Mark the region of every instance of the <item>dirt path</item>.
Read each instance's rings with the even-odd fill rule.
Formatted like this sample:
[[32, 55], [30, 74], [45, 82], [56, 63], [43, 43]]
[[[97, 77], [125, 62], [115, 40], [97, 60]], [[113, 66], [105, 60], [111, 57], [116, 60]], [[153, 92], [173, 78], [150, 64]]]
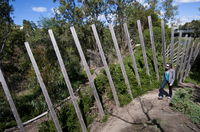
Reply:
[[196, 125], [192, 124], [190, 120], [184, 115], [182, 113], [176, 112], [170, 109], [169, 105], [170, 99], [167, 99], [166, 97], [162, 100], [158, 100], [157, 97], [158, 90], [153, 90], [155, 91], [151, 91], [144, 95], [138, 98], [134, 99], [131, 103], [126, 106], [122, 108], [116, 108], [113, 113], [109, 116], [108, 120], [104, 123], [96, 122], [92, 125], [91, 130], [93, 132], [142, 132], [140, 131], [147, 132], [192, 132], [192, 131], [196, 132], [200, 132], [200, 130]]

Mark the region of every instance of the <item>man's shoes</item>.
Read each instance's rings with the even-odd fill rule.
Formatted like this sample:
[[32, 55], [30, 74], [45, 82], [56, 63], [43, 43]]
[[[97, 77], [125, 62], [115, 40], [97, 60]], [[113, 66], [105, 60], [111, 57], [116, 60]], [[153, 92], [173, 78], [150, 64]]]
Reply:
[[171, 99], [171, 96], [166, 97], [169, 99]]
[[161, 100], [164, 98], [161, 96], [159, 96], [158, 99]]

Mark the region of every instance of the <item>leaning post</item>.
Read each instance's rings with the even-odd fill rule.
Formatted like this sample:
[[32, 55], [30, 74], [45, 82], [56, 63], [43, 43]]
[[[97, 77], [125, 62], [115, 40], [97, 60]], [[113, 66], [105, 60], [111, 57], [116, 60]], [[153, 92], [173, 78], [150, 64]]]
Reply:
[[69, 79], [69, 77], [66, 70], [63, 60], [61, 55], [56, 41], [52, 30], [50, 29], [48, 30], [53, 46], [56, 53], [57, 59], [58, 59], [61, 70], [64, 77], [65, 82], [67, 85], [68, 90], [73, 104], [78, 118], [83, 132], [87, 132], [87, 129], [84, 121], [83, 118], [81, 111], [78, 105], [77, 100], [74, 94], [73, 89], [71, 85], [71, 83]]
[[93, 23], [92, 28], [92, 30], [97, 44], [100, 54], [104, 67], [105, 71], [107, 75], [108, 79], [113, 95], [116, 105], [119, 107], [120, 105], [116, 90], [113, 82], [109, 68], [107, 63], [106, 58], [104, 54], [103, 48], [102, 48], [101, 44], [96, 28], [96, 27]]
[[113, 25], [109, 24], [109, 27], [113, 41], [114, 45], [117, 55], [120, 65], [123, 77], [124, 77], [126, 86], [127, 86], [129, 95], [130, 95], [133, 100], [133, 97], [130, 85], [127, 74], [125, 68], [123, 61], [122, 56], [120, 52], [119, 46], [117, 41], [115, 33], [113, 27]]
[[25, 42], [25, 46], [28, 53], [29, 57], [31, 61], [35, 72], [37, 77], [37, 79], [39, 83], [42, 90], [43, 94], [45, 98], [45, 100], [47, 104], [50, 111], [50, 113], [56, 128], [58, 132], [62, 132], [61, 126], [60, 125], [55, 111], [53, 107], [53, 105], [51, 101], [45, 85], [42, 78], [38, 67], [34, 57], [31, 50], [28, 42]]
[[18, 127], [20, 131], [21, 132], [25, 132], [24, 129], [23, 125], [17, 110], [11, 95], [6, 82], [2, 72], [0, 68], [0, 81], [1, 83], [5, 94], [8, 102], [10, 106], [12, 112], [16, 121]]
[[157, 80], [159, 80], [159, 75], [158, 64], [156, 54], [156, 50], [154, 41], [154, 37], [153, 32], [152, 23], [151, 16], [148, 16], [148, 20], [149, 26], [150, 36], [151, 44], [153, 55], [153, 60], [156, 73]]
[[95, 98], [99, 112], [100, 112], [101, 116], [104, 116], [105, 115], [100, 99], [96, 89], [96, 87], [94, 83], [94, 79], [93, 79], [88, 65], [86, 61], [85, 56], [82, 50], [82, 48], [79, 41], [77, 34], [74, 27], [70, 27], [71, 32], [75, 42], [75, 44], [78, 50], [80, 56], [83, 63], [83, 65], [85, 69], [87, 76], [89, 80], [90, 85], [93, 91], [93, 94]]

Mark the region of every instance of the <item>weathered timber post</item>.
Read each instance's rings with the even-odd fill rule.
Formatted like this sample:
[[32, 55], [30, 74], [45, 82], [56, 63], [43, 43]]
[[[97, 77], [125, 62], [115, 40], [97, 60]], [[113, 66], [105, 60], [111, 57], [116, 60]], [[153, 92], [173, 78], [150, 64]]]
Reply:
[[147, 59], [145, 46], [144, 41], [143, 35], [142, 31], [141, 24], [140, 20], [137, 20], [137, 24], [138, 28], [139, 36], [142, 49], [143, 57], [145, 65], [146, 73], [149, 77], [150, 76], [148, 63]]
[[133, 97], [130, 85], [127, 74], [126, 73], [125, 67], [123, 63], [123, 61], [119, 48], [115, 33], [113, 27], [113, 25], [109, 24], [109, 27], [113, 41], [114, 45], [117, 55], [120, 65], [120, 66], [122, 73], [123, 76], [125, 80], [125, 83], [128, 89], [128, 92], [132, 99], [133, 99]]
[[163, 63], [163, 67], [165, 70], [166, 60], [165, 54], [166, 50], [166, 46], [165, 33], [165, 29], [164, 20], [161, 20], [161, 25], [162, 39], [162, 49]]
[[0, 68], [0, 81], [1, 83], [5, 94], [8, 102], [10, 106], [12, 112], [16, 121], [18, 127], [20, 131], [21, 132], [25, 132], [24, 129], [23, 125], [17, 110], [11, 95], [6, 82], [2, 72]]
[[185, 74], [183, 78], [184, 81], [187, 76], [190, 70], [191, 66], [190, 63], [191, 65], [191, 60], [194, 49], [195, 42], [193, 42], [192, 47], [191, 47], [188, 61], [185, 63], [187, 63], [186, 66]]
[[58, 132], [62, 132], [62, 130], [57, 117], [56, 113], [54, 109], [48, 93], [45, 85], [42, 78], [36, 62], [31, 50], [28, 42], [25, 42], [25, 46], [27, 51], [32, 64], [37, 77], [39, 83], [42, 90], [43, 94], [45, 98], [45, 100], [47, 104], [50, 111], [50, 113], [56, 128]]
[[186, 60], [188, 56], [188, 51], [190, 47], [191, 38], [190, 37], [186, 44], [186, 48], [184, 53], [186, 54], [184, 55], [183, 56], [183, 60], [181, 65], [182, 65], [181, 69], [180, 70], [180, 82], [184, 81], [183, 80], [183, 75], [185, 70]]
[[176, 63], [176, 68], [179, 64], [180, 60], [178, 59], [180, 59], [180, 55], [181, 49], [180, 48], [181, 44], [182, 32], [181, 30], [179, 34], [178, 48], [177, 56]]
[[187, 36], [187, 34], [184, 38], [184, 43], [182, 53], [180, 59], [180, 66], [178, 71], [177, 72], [177, 78], [179, 81], [180, 83], [180, 77], [181, 71], [183, 67], [183, 63], [186, 50], [187, 44], [187, 38], [188, 40]]
[[174, 27], [172, 25], [171, 32], [171, 39], [170, 52], [170, 58], [171, 64], [173, 64], [173, 60], [174, 50]]
[[153, 60], [156, 73], [157, 80], [159, 80], [159, 75], [158, 64], [156, 54], [156, 50], [154, 42], [154, 38], [153, 31], [152, 23], [151, 16], [148, 16], [148, 20], [149, 26], [150, 36], [151, 44], [153, 55]]
[[128, 23], [125, 23], [123, 24], [125, 33], [126, 41], [126, 42], [128, 46], [131, 57], [134, 70], [137, 81], [139, 86], [141, 87], [140, 76], [139, 75], [137, 66], [134, 54], [133, 49], [131, 45], [131, 41], [128, 29], [127, 24]]
[[104, 112], [102, 105], [100, 101], [99, 95], [98, 95], [95, 84], [94, 83], [94, 79], [93, 79], [88, 65], [86, 61], [85, 56], [82, 50], [79, 40], [74, 27], [70, 27], [71, 32], [75, 42], [75, 44], [78, 50], [80, 56], [83, 63], [83, 65], [85, 69], [87, 76], [89, 80], [90, 85], [93, 91], [93, 95], [94, 95], [97, 105], [99, 111], [101, 116], [104, 116], [105, 115]]
[[104, 54], [103, 48], [102, 48], [101, 44], [96, 28], [96, 27], [93, 23], [92, 27], [93, 33], [98, 47], [100, 54], [104, 67], [105, 71], [107, 75], [108, 80], [112, 91], [115, 102], [118, 107], [120, 106], [119, 100], [117, 94], [113, 81], [111, 75], [106, 59], [105, 55]]
[[57, 59], [58, 59], [61, 70], [64, 77], [65, 82], [67, 85], [68, 90], [73, 104], [78, 118], [83, 132], [87, 132], [87, 129], [84, 121], [83, 118], [81, 111], [79, 107], [75, 96], [72, 88], [71, 83], [69, 79], [69, 77], [66, 70], [63, 60], [60, 53], [59, 49], [57, 45], [57, 43], [54, 36], [53, 31], [50, 29], [48, 30], [53, 46], [56, 53]]

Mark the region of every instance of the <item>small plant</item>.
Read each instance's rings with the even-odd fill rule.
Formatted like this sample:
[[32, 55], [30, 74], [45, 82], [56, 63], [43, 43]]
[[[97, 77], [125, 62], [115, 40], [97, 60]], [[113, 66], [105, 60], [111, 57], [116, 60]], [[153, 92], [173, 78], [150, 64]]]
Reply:
[[193, 103], [192, 96], [192, 89], [190, 88], [183, 88], [185, 89], [180, 89], [177, 91], [172, 99], [171, 103], [172, 109], [176, 110], [177, 111], [181, 112], [185, 114], [190, 118], [193, 123], [199, 124], [200, 122], [200, 106], [198, 105], [194, 102]]

